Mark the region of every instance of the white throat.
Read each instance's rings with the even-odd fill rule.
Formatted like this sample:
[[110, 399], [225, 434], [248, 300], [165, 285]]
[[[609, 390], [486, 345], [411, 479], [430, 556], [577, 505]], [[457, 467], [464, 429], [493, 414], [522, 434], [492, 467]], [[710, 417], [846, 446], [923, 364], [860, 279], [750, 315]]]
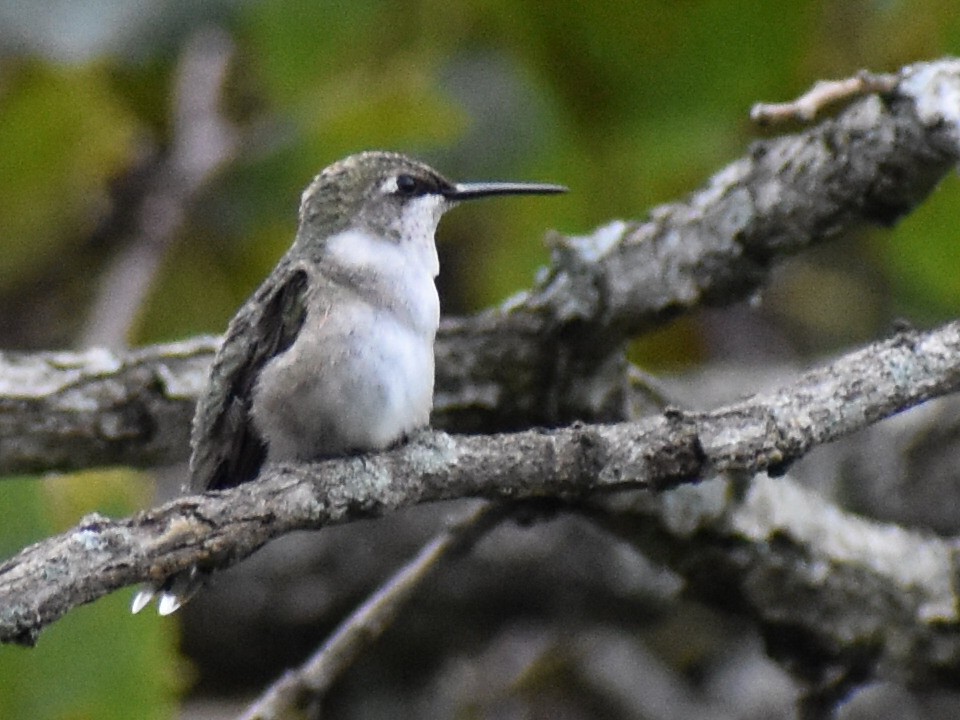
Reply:
[[386, 312], [392, 310], [398, 315], [407, 317], [412, 329], [426, 333], [432, 338], [439, 323], [439, 301], [434, 280], [440, 268], [432, 232], [428, 235], [421, 234], [398, 241], [392, 238], [386, 238], [361, 228], [352, 228], [328, 238], [326, 248], [329, 260], [339, 266], [371, 281], [367, 301]]
[[379, 274], [391, 274], [419, 270], [428, 274], [431, 279], [438, 275], [439, 267], [435, 239], [436, 230], [441, 216], [450, 204], [440, 195], [429, 194], [408, 200], [384, 229], [389, 237], [380, 237], [368, 228], [377, 224], [372, 222], [362, 222], [330, 238], [327, 242], [326, 247], [333, 260], [345, 266], [359, 270], [366, 268]]

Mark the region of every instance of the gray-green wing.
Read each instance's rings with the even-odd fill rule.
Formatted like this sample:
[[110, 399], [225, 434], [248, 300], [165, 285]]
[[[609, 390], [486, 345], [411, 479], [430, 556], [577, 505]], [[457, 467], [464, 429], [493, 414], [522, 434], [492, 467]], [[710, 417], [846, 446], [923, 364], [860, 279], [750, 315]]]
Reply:
[[228, 487], [256, 478], [266, 458], [266, 445], [254, 426], [251, 416], [252, 393], [260, 372], [269, 360], [289, 348], [296, 338], [305, 320], [309, 274], [303, 266], [281, 263], [233, 318], [214, 360], [207, 389], [198, 404], [193, 422], [190, 490], [199, 491]]

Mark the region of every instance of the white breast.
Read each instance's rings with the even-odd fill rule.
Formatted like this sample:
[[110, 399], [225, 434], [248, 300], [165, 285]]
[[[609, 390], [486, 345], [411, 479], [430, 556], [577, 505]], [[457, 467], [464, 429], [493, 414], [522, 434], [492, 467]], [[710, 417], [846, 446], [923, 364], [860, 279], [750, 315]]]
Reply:
[[325, 245], [330, 258], [342, 266], [378, 276], [380, 280], [378, 284], [379, 300], [385, 305], [393, 305], [409, 309], [413, 324], [424, 332], [435, 333], [439, 320], [440, 307], [434, 280], [439, 271], [439, 262], [432, 232], [426, 236], [422, 234], [397, 242], [376, 237], [364, 231], [351, 229], [331, 237]]
[[407, 253], [391, 241], [371, 237], [359, 231], [347, 231], [328, 240], [327, 249], [342, 266], [377, 274], [376, 294], [347, 292], [335, 298], [311, 298], [306, 320], [293, 346], [265, 366], [254, 390], [253, 419], [260, 433], [267, 441], [270, 460], [309, 459], [358, 451], [383, 449], [428, 423], [433, 397], [434, 371], [434, 340], [439, 321], [439, 302], [435, 285], [436, 252], [431, 238], [429, 245]]

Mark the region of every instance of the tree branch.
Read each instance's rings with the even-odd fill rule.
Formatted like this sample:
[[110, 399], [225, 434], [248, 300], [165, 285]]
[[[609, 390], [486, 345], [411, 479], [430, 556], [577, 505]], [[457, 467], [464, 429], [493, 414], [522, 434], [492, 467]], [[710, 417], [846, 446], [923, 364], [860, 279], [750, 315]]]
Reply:
[[[563, 423], [575, 419], [615, 421], [627, 418], [626, 375], [619, 350], [625, 340], [700, 305], [733, 303], [757, 291], [775, 260], [867, 223], [889, 224], [921, 202], [960, 158], [960, 61], [950, 59], [903, 68], [891, 93], [861, 99], [807, 132], [756, 143], [748, 155], [725, 168], [685, 201], [655, 208], [644, 223], [611, 223], [584, 237], [550, 236], [553, 259], [541, 282], [499, 309], [470, 318], [444, 320], [438, 338], [434, 426], [451, 431], [486, 432]], [[183, 364], [178, 344], [173, 358], [166, 356], [171, 346], [159, 346], [116, 355], [0, 355], [0, 475], [118, 464], [142, 466], [185, 459], [188, 444], [170, 440], [185, 437], [195, 398], [203, 386], [192, 381], [204, 359], [199, 349]]]
[[32, 354], [0, 353], [0, 476], [17, 473], [121, 464], [144, 468], [185, 459], [189, 450], [189, 428], [197, 396], [206, 385], [210, 362], [220, 340], [202, 337], [183, 342], [121, 352], [93, 349], [81, 352], [55, 352]]
[[220, 114], [220, 102], [233, 49], [231, 38], [219, 29], [207, 28], [194, 33], [184, 48], [178, 63], [175, 87], [172, 99], [172, 136], [170, 152], [156, 170], [140, 207], [134, 232], [104, 274], [98, 295], [91, 307], [81, 342], [82, 346], [124, 347], [129, 332], [153, 284], [162, 263], [185, 221], [189, 204], [215, 174], [236, 155], [240, 137]]
[[718, 479], [669, 494], [633, 493], [611, 499], [597, 498], [595, 520], [624, 539], [648, 557], [661, 561], [685, 578], [687, 595], [739, 613], [753, 621], [763, 634], [768, 654], [799, 678], [806, 681], [814, 694], [834, 688], [833, 705], [855, 685], [882, 678], [915, 687], [953, 686], [960, 670], [960, 617], [955, 579], [958, 563], [957, 542], [844, 513], [813, 492], [783, 478], [772, 479], [761, 474], [739, 488], [736, 480]]
[[346, 619], [308, 660], [279, 679], [246, 709], [240, 720], [274, 720], [289, 716], [292, 710], [319, 702], [334, 683], [359, 654], [378, 638], [417, 589], [426, 575], [453, 551], [462, 551], [508, 515], [502, 506], [485, 504], [471, 512], [468, 516], [439, 533]]
[[793, 101], [782, 103], [759, 103], [753, 106], [750, 114], [751, 120], [760, 125], [767, 125], [783, 123], [787, 121], [811, 122], [825, 107], [868, 94], [878, 93], [885, 94], [892, 92], [900, 81], [896, 75], [874, 74], [863, 70], [853, 77], [832, 81], [819, 81], [808, 91]]
[[550, 497], [572, 500], [598, 492], [628, 489], [662, 489], [703, 479], [719, 472], [777, 472], [818, 445], [840, 437], [931, 398], [960, 388], [960, 321], [926, 333], [905, 331], [804, 374], [788, 387], [710, 412], [686, 413], [674, 410], [638, 422], [590, 426], [580, 425], [552, 431], [535, 430], [495, 436], [451, 436], [432, 431], [393, 451], [307, 464], [268, 465], [258, 481], [220, 492], [181, 498], [123, 520], [111, 520], [95, 515], [84, 518], [74, 530], [30, 546], [0, 567], [0, 641], [33, 644], [42, 628], [73, 608], [131, 583], [160, 579], [194, 565], [209, 569], [230, 566], [281, 534], [380, 515], [418, 503], [469, 497], [504, 499]]

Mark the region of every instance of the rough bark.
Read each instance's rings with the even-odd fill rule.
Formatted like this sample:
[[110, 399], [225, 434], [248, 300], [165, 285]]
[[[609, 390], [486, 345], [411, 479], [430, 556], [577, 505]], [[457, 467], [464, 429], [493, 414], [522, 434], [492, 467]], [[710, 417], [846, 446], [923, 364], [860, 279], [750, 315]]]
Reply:
[[[916, 685], [955, 686], [960, 672], [954, 542], [847, 515], [785, 479], [749, 478], [753, 473], [781, 474], [812, 449], [932, 398], [954, 392], [960, 383], [960, 323], [923, 333], [905, 330], [772, 390], [709, 412], [671, 410], [636, 420], [629, 405], [630, 376], [622, 352], [626, 340], [695, 307], [732, 303], [756, 292], [777, 260], [867, 223], [889, 224], [921, 202], [960, 158], [960, 61], [948, 60], [906, 68], [878, 95], [867, 95], [805, 133], [760, 142], [682, 203], [661, 206], [642, 222], [614, 222], [580, 238], [551, 237], [553, 259], [536, 286], [493, 312], [444, 322], [438, 340], [435, 427], [451, 431], [483, 431], [485, 437], [427, 433], [393, 452], [314, 464], [270, 466], [259, 481], [223, 492], [179, 499], [124, 520], [86, 517], [74, 530], [27, 548], [0, 566], [0, 641], [33, 644], [43, 628], [71, 609], [130, 583], [159, 579], [196, 563], [210, 570], [230, 566], [280, 534], [385, 514], [412, 504], [469, 497], [515, 500], [547, 498], [583, 513], [680, 574], [694, 596], [744, 612], [760, 626], [773, 656], [818, 687], [880, 677]], [[185, 459], [190, 416], [217, 340], [203, 339], [121, 353], [98, 352], [0, 356], [0, 475], [121, 464], [148, 466]], [[608, 421], [543, 430], [572, 421]]]
[[689, 413], [673, 410], [635, 422], [541, 430], [486, 436], [451, 436], [433, 431], [394, 451], [309, 464], [269, 466], [257, 481], [225, 491], [181, 498], [121, 521], [91, 515], [68, 533], [35, 544], [0, 566], [0, 641], [33, 644], [40, 630], [71, 609], [123, 586], [142, 581], [156, 581], [195, 565], [209, 569], [226, 567], [247, 556], [273, 538], [289, 532], [382, 515], [418, 503], [473, 497], [512, 500], [549, 497], [572, 503], [593, 494], [628, 489], [660, 490], [710, 477], [717, 472], [778, 473], [814, 446], [831, 441], [932, 397], [960, 388], [960, 321], [929, 333], [903, 332], [803, 375], [789, 387], [709, 412]]
[[[945, 60], [904, 68], [895, 89], [882, 97], [872, 94], [804, 133], [757, 142], [746, 156], [725, 167], [685, 201], [656, 207], [643, 222], [613, 222], [584, 237], [550, 236], [553, 260], [537, 286], [496, 310], [473, 317], [445, 319], [437, 341], [437, 384], [433, 426], [453, 432], [492, 432], [581, 420], [617, 421], [629, 418], [626, 373], [621, 351], [625, 340], [698, 306], [735, 303], [758, 290], [776, 260], [868, 223], [890, 224], [921, 202], [960, 159], [960, 60]], [[77, 469], [100, 465], [128, 464], [142, 467], [186, 458], [185, 426], [202, 383], [204, 355], [215, 349], [204, 341], [186, 351], [180, 343], [115, 354], [2, 355], [0, 361], [0, 474]]]

